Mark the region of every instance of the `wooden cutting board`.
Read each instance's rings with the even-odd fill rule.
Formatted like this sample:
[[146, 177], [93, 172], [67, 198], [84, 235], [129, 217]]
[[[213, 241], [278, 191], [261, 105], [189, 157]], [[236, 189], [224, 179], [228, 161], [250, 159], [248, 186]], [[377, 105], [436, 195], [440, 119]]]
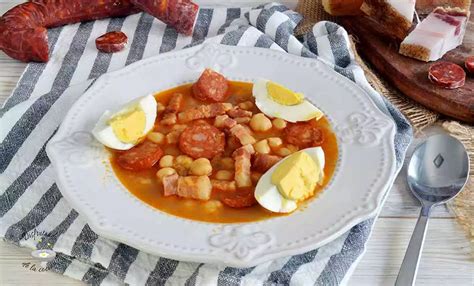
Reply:
[[[427, 63], [406, 57], [398, 54], [398, 49], [399, 45], [395, 41], [389, 40], [375, 32], [371, 21], [362, 16], [355, 17], [343, 17], [340, 22], [347, 30], [356, 37], [357, 41], [356, 45], [359, 53], [388, 81], [396, 87], [406, 96], [433, 110], [456, 119], [473, 124], [474, 122], [474, 74], [467, 74], [465, 86], [452, 90], [440, 88], [433, 84], [428, 79], [428, 68], [433, 62]], [[464, 40], [463, 45], [448, 53], [441, 59], [459, 64], [464, 67], [464, 59], [470, 55], [474, 56], [474, 4], [471, 8], [471, 15]]]

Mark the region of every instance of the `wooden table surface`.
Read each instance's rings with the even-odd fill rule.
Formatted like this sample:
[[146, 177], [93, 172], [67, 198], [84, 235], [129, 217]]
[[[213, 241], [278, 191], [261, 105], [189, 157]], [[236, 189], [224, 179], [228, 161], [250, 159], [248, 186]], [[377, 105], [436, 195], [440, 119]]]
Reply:
[[[367, 250], [349, 281], [348, 285], [393, 285], [416, 221], [419, 210], [418, 202], [411, 195], [406, 186], [405, 168], [403, 168], [401, 174], [397, 179], [377, 220], [371, 237], [367, 245]], [[435, 210], [430, 221], [426, 240], [418, 274], [417, 285], [474, 285], [474, 262], [470, 253], [470, 246], [461, 229], [445, 206], [441, 206]], [[16, 247], [0, 240], [0, 285], [82, 285], [81, 282], [49, 272], [37, 272], [23, 268], [22, 263], [34, 261], [29, 254], [30, 250]], [[0, 106], [15, 87], [25, 65], [9, 58], [0, 51]], [[11, 7], [23, 1], [9, 0], [0, 0], [0, 15]], [[234, 0], [225, 2], [231, 5], [268, 1]], [[294, 7], [297, 0], [281, 1]], [[427, 134], [440, 131], [432, 128]], [[213, 1], [196, 1], [209, 3]], [[426, 134], [422, 134], [419, 138], [423, 138]]]

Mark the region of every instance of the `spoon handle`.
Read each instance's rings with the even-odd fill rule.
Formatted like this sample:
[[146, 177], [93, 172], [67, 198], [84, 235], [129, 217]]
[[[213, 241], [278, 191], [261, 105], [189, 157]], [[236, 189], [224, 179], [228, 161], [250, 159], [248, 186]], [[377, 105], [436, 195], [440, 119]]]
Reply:
[[407, 249], [399, 272], [394, 286], [405, 286], [414, 285], [415, 280], [418, 268], [419, 261], [420, 259], [426, 232], [429, 217], [431, 206], [423, 206], [421, 210], [420, 215], [418, 219]]

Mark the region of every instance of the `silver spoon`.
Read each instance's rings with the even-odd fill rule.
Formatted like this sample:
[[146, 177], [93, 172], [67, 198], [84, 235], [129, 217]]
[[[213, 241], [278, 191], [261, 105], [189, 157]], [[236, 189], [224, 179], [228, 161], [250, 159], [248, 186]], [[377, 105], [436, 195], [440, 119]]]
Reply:
[[463, 188], [467, 181], [469, 172], [469, 162], [468, 155], [462, 143], [453, 137], [446, 135], [434, 135], [416, 148], [410, 161], [407, 173], [407, 179], [409, 187], [413, 194], [421, 202], [422, 208], [398, 275], [395, 284], [397, 286], [403, 286], [414, 285], [419, 261], [427, 227], [428, 220], [432, 207], [445, 203], [456, 196]]

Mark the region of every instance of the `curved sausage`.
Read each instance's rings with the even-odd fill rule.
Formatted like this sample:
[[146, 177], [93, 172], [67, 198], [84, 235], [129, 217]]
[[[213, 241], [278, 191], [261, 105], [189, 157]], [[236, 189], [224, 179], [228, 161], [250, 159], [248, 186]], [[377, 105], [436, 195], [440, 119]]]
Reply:
[[118, 165], [125, 169], [135, 171], [149, 169], [159, 161], [163, 155], [163, 151], [158, 144], [154, 143], [150, 141], [146, 141], [128, 150], [123, 152], [118, 155], [117, 160]]
[[469, 72], [473, 74], [474, 74], [474, 56], [469, 56], [471, 57], [466, 58], [465, 62], [465, 66], [468, 71]]
[[201, 75], [198, 80], [192, 87], [193, 96], [197, 99], [202, 101], [219, 102], [224, 101], [227, 96], [228, 82], [226, 78], [222, 75], [210, 69], [205, 69]]
[[[0, 19], [0, 49], [13, 58], [26, 62], [32, 61], [47, 62], [49, 57], [47, 37], [47, 28], [55, 27], [83, 21], [88, 21], [112, 17], [121, 17], [139, 12], [141, 8], [164, 22], [174, 27], [180, 32], [187, 34], [191, 34], [198, 7], [197, 5], [187, 0], [103, 0], [99, 1], [95, 0], [32, 0], [32, 1], [15, 6], [4, 14]], [[157, 7], [167, 13], [153, 13], [152, 7]]]
[[206, 158], [211, 159], [217, 155], [221, 154], [224, 150], [225, 146], [225, 137], [224, 133], [215, 127], [208, 124], [204, 125], [196, 125], [188, 127], [184, 130], [180, 137], [179, 142], [179, 149], [184, 153], [194, 158], [194, 159], [201, 158]]
[[128, 0], [104, 0], [100, 1], [86, 0], [67, 1], [65, 0], [35, 0], [14, 7], [5, 13], [0, 19], [0, 49], [13, 58], [26, 62], [30, 61], [47, 62], [49, 57], [47, 37], [47, 28], [83, 21], [87, 21], [111, 17], [119, 17], [129, 15], [140, 11]]
[[284, 129], [283, 134], [285, 140], [289, 143], [297, 146], [301, 148], [305, 148], [319, 146], [323, 143], [323, 136], [322, 132], [319, 128], [314, 126], [307, 122], [301, 122], [299, 123], [294, 123], [290, 124]]
[[97, 38], [95, 42], [96, 42], [96, 46], [98, 50], [107, 53], [112, 53], [120, 51], [124, 49], [125, 48], [128, 41], [128, 38], [125, 33], [124, 33], [120, 31], [113, 31], [105, 34]]
[[198, 11], [198, 5], [188, 0], [131, 0], [133, 4], [162, 21], [172, 26], [180, 33], [187, 35], [192, 35], [193, 27]]
[[257, 202], [254, 196], [254, 190], [251, 188], [245, 188], [241, 189], [236, 190], [238, 191], [232, 192], [228, 192], [222, 195], [220, 199], [222, 203], [232, 208], [243, 208], [252, 206], [256, 204]]
[[440, 61], [431, 65], [428, 72], [428, 77], [430, 81], [440, 87], [448, 89], [455, 89], [460, 87], [464, 85], [465, 81], [466, 74], [462, 68], [458, 65], [453, 63]]

